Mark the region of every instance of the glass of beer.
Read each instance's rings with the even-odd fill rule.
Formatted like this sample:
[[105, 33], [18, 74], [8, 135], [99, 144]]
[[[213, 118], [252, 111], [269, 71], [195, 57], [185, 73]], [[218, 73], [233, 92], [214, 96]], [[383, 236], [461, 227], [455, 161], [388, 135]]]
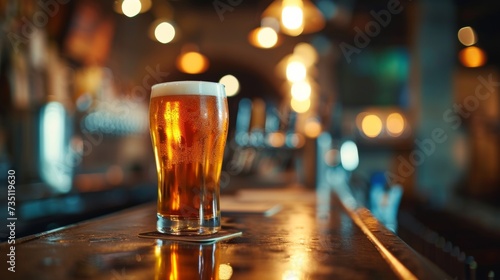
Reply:
[[152, 87], [149, 112], [150, 116], [150, 130], [157, 169], [158, 183], [157, 228], [160, 233], [179, 235], [196, 235], [217, 233], [220, 229], [220, 177], [228, 126], [228, 114], [227, 101], [224, 86], [218, 83], [198, 81], [179, 81], [157, 84]]

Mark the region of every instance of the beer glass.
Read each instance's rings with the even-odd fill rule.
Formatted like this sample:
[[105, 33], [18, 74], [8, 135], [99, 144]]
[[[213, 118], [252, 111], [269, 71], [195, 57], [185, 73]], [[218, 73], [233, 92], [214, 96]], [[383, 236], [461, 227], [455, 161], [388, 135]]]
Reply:
[[198, 81], [178, 81], [158, 84], [152, 87], [149, 112], [150, 116], [150, 130], [157, 169], [158, 183], [157, 228], [160, 233], [179, 235], [195, 235], [217, 233], [220, 229], [220, 179], [222, 163], [228, 128], [228, 114], [227, 101], [224, 86], [218, 83]]

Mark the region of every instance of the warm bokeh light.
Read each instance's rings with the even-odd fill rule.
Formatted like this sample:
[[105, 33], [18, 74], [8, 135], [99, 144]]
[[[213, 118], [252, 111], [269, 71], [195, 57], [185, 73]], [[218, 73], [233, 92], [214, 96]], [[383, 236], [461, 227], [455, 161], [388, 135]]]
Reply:
[[269, 27], [260, 27], [253, 29], [249, 34], [248, 39], [251, 44], [256, 47], [261, 48], [269, 49], [277, 46], [279, 41], [279, 36], [277, 32], [273, 28]]
[[123, 14], [124, 14], [128, 17], [133, 17], [140, 13], [142, 6], [142, 4], [140, 0], [123, 0], [121, 7]]
[[318, 119], [312, 118], [308, 120], [307, 120], [304, 126], [304, 133], [307, 137], [312, 138], [317, 138], [320, 134], [322, 131], [322, 126]]
[[285, 143], [285, 135], [281, 132], [272, 132], [274, 133], [269, 133], [267, 136], [267, 143], [272, 147], [278, 148], [283, 146]]
[[257, 41], [262, 48], [271, 48], [275, 46], [277, 44], [278, 40], [278, 35], [275, 30], [270, 27], [261, 27], [257, 32]]
[[185, 73], [192, 74], [198, 74], [203, 72], [207, 70], [209, 63], [207, 58], [201, 54], [197, 52], [192, 51], [181, 54], [177, 60], [177, 66], [179, 70]]
[[223, 84], [225, 87], [225, 91], [227, 96], [232, 96], [236, 95], [239, 91], [240, 87], [240, 84], [238, 80], [235, 76], [229, 74], [224, 76], [219, 80], [219, 83]]
[[287, 64], [286, 71], [286, 76], [289, 81], [293, 82], [297, 82], [302, 81], [306, 78], [307, 74], [306, 66], [302, 62], [298, 61], [292, 61]]
[[294, 55], [295, 55], [301, 58], [305, 65], [308, 67], [312, 66], [313, 64], [317, 62], [318, 54], [315, 48], [310, 44], [302, 42], [302, 43], [297, 44], [294, 49]]
[[387, 131], [390, 135], [395, 137], [399, 136], [404, 132], [405, 126], [405, 121], [403, 116], [399, 113], [392, 113], [387, 117], [386, 121], [386, 125]]
[[311, 94], [311, 88], [310, 84], [306, 81], [298, 81], [300, 82], [293, 83], [291, 87], [291, 92], [292, 98], [293, 98], [299, 101], [302, 101], [310, 98]]
[[160, 22], [156, 27], [154, 33], [156, 39], [161, 43], [166, 44], [170, 42], [174, 39], [175, 35], [175, 29], [173, 25], [167, 22]]
[[289, 35], [295, 36], [300, 35], [303, 29], [304, 20], [303, 5], [302, 0], [283, 0], [281, 17], [281, 21], [284, 28], [290, 33]]
[[292, 98], [290, 103], [291, 107], [295, 112], [300, 113], [304, 113], [308, 111], [310, 107], [311, 103], [309, 99], [303, 100], [297, 100], [293, 98]]
[[[129, 9], [134, 13], [138, 6], [138, 3], [133, 3], [136, 2], [140, 2], [140, 9], [138, 13], [144, 13], [148, 11], [149, 11], [152, 6], [152, 1], [150, 0], [137, 0], [133, 1], [127, 0], [114, 0], [113, 8], [116, 13], [120, 14], [124, 14], [123, 8], [124, 6]], [[125, 3], [123, 2], [129, 2], [127, 3], [123, 4]]]
[[470, 46], [475, 44], [477, 41], [477, 36], [473, 28], [469, 26], [468, 26], [461, 28], [458, 32], [458, 38], [461, 43], [466, 46]]
[[473, 46], [462, 49], [459, 54], [459, 59], [462, 64], [466, 67], [474, 68], [477, 67], [483, 66], [486, 62], [487, 58], [485, 52], [481, 49], [480, 48], [475, 46]]
[[382, 129], [382, 123], [381, 119], [377, 116], [372, 114], [368, 114], [370, 115], [367, 115], [362, 119], [361, 124], [362, 132], [368, 137], [372, 138], [376, 137], [381, 133]]
[[[324, 15], [321, 10], [317, 8], [313, 1], [293, 0], [274, 0], [264, 11], [261, 18], [272, 18], [279, 19], [280, 29], [274, 29], [278, 32], [291, 36], [297, 36], [303, 34], [309, 34], [317, 32], [324, 28], [325, 24]], [[270, 26], [268, 25], [260, 24], [263, 26]]]

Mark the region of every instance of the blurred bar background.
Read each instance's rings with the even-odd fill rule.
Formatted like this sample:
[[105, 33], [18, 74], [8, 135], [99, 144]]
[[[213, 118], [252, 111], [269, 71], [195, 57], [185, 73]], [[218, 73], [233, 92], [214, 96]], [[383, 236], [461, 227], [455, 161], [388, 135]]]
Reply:
[[[7, 182], [8, 169], [16, 173], [16, 207], [19, 219], [17, 234], [26, 235], [52, 229], [156, 199], [156, 176], [149, 134], [148, 107], [150, 89], [153, 84], [177, 80], [206, 80], [224, 83], [229, 96], [230, 128], [223, 172], [222, 192], [227, 194], [246, 187], [264, 188], [300, 185], [305, 188], [333, 187], [352, 204], [368, 207], [376, 217], [415, 249], [445, 269], [452, 277], [485, 279], [500, 271], [500, 119], [499, 85], [500, 41], [499, 30], [500, 2], [481, 0], [408, 1], [404, 0], [295, 0], [225, 1], [107, 0], [3, 0], [0, 4], [2, 30], [0, 40], [0, 181]], [[0, 184], [0, 201], [7, 206], [7, 184]], [[5, 241], [8, 232], [1, 230], [0, 238]], [[0, 218], [6, 218], [7, 211], [0, 211]]]

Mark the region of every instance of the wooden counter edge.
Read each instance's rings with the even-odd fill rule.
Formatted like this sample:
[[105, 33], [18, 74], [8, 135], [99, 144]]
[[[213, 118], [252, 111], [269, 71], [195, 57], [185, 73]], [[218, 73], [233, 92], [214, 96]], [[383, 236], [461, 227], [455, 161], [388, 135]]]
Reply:
[[379, 221], [374, 217], [368, 209], [364, 208], [359, 208], [354, 210], [350, 209], [346, 209], [353, 220], [361, 229], [389, 264], [391, 267], [401, 279], [453, 279], [433, 263], [418, 253], [401, 239], [393, 232], [389, 230]]

